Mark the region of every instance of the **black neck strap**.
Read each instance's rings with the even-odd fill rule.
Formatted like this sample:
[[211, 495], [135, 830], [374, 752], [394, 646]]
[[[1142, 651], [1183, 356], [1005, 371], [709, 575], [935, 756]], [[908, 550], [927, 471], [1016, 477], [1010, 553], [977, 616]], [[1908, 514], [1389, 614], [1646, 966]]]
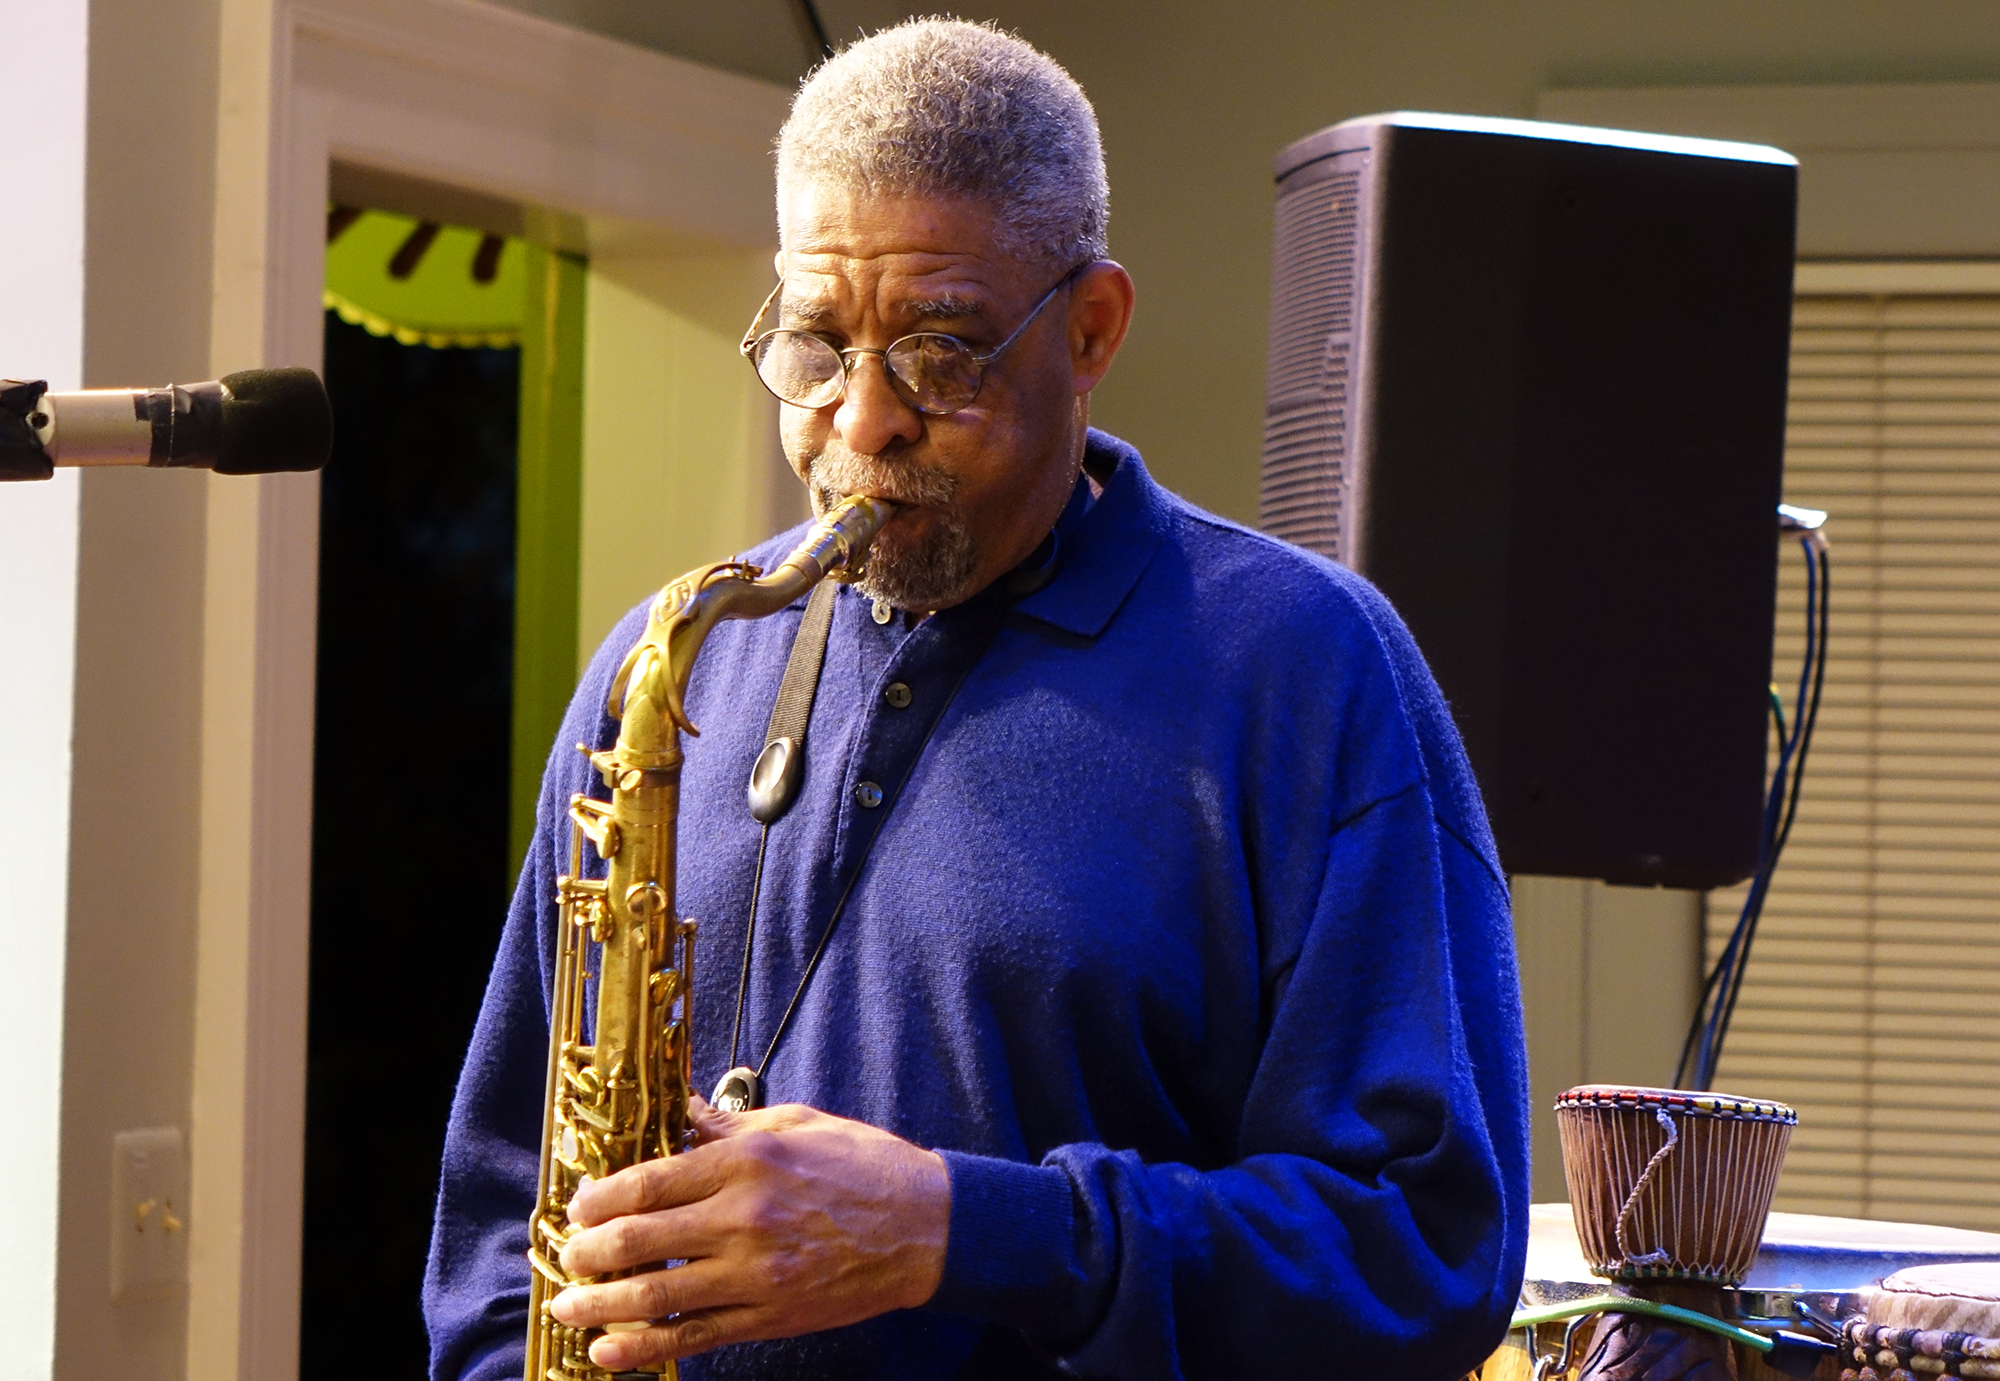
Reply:
[[[824, 579], [812, 591], [794, 640], [767, 728], [765, 745], [755, 763], [747, 787], [750, 814], [761, 826], [736, 999], [729, 1064], [733, 1074], [737, 1066], [765, 859], [771, 825], [787, 812], [797, 797], [803, 775], [805, 738], [828, 644], [838, 585]], [[752, 1107], [760, 1104], [754, 1083], [747, 1089]]]
[[833, 581], [822, 581], [811, 593], [793, 644], [767, 728], [765, 744], [752, 770], [747, 789], [750, 815], [766, 828], [786, 813], [796, 798], [802, 780], [805, 737], [823, 665], [838, 588]]

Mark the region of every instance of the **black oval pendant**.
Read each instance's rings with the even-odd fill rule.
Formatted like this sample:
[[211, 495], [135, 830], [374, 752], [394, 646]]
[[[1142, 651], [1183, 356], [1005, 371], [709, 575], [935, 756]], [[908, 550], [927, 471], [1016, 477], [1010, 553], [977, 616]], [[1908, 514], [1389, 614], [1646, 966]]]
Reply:
[[761, 1080], [754, 1070], [740, 1066], [727, 1072], [717, 1083], [710, 1100], [711, 1105], [718, 1110], [734, 1113], [757, 1109], [763, 1107]]

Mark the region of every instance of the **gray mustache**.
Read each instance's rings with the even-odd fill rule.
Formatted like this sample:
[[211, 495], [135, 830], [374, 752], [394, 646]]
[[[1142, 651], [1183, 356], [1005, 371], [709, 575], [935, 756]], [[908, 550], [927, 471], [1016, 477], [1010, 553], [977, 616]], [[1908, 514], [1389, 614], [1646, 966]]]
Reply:
[[848, 495], [863, 491], [901, 503], [931, 506], [947, 506], [957, 493], [958, 477], [948, 471], [916, 464], [886, 464], [875, 458], [823, 452], [811, 461], [808, 471], [815, 495], [826, 510]]

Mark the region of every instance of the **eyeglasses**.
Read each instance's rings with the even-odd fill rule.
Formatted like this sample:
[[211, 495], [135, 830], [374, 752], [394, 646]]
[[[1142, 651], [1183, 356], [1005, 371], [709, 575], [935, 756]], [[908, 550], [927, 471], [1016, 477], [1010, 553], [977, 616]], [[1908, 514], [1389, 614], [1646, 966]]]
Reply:
[[961, 339], [938, 331], [907, 334], [881, 349], [860, 347], [838, 348], [812, 332], [786, 328], [756, 334], [757, 328], [783, 288], [782, 280], [764, 302], [739, 348], [766, 388], [784, 403], [817, 410], [841, 399], [859, 356], [879, 356], [894, 393], [917, 412], [934, 416], [947, 415], [969, 406], [979, 395], [986, 367], [1017, 341], [1046, 305], [1088, 265], [1080, 265], [1063, 276], [1000, 345], [982, 355]]

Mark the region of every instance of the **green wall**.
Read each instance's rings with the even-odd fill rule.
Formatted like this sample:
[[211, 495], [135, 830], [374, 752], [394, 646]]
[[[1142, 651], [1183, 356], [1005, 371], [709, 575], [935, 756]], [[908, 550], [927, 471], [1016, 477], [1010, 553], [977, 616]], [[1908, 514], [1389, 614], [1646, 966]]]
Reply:
[[543, 765], [575, 684], [581, 532], [582, 440], [587, 271], [579, 259], [532, 246], [526, 247], [527, 292], [522, 334], [516, 565], [516, 623], [510, 792], [510, 856], [516, 873], [533, 834], [535, 806]]

